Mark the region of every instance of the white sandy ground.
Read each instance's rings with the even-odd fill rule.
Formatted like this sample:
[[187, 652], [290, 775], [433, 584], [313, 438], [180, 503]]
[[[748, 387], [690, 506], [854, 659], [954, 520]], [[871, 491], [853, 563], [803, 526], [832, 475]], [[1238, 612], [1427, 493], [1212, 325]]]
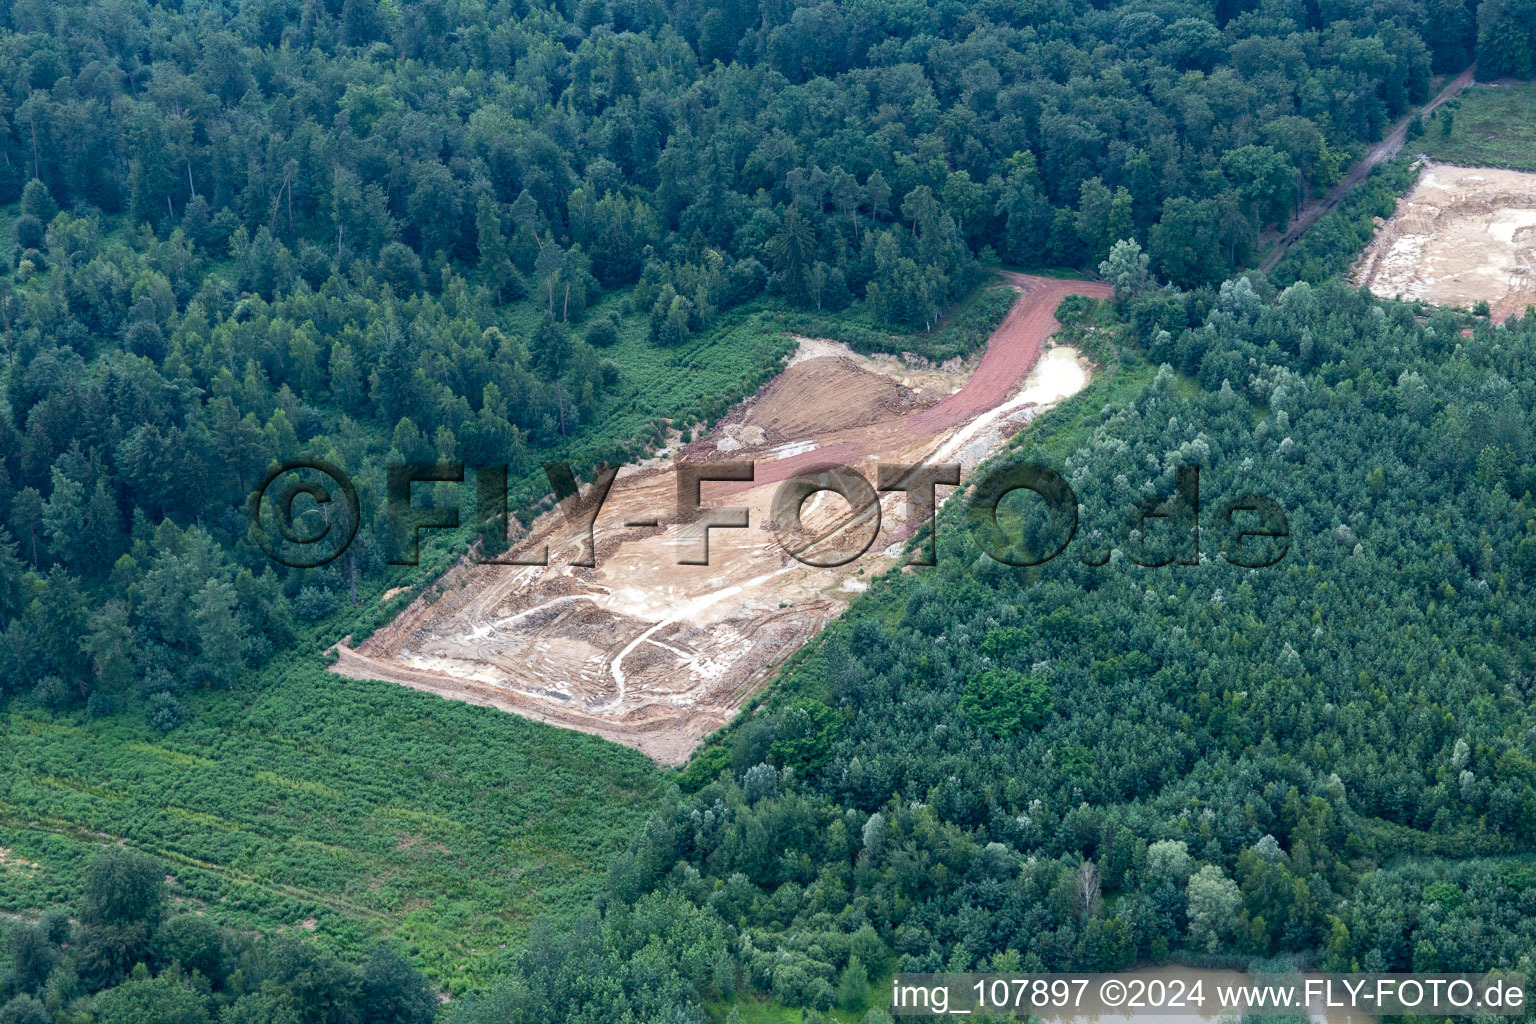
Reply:
[[1470, 307], [1481, 301], [1489, 302], [1496, 321], [1521, 312], [1536, 299], [1536, 174], [1487, 168], [1471, 168], [1425, 162], [1419, 180], [1391, 218], [1382, 223], [1355, 270], [1355, 279], [1380, 297], [1427, 301], [1439, 305]]

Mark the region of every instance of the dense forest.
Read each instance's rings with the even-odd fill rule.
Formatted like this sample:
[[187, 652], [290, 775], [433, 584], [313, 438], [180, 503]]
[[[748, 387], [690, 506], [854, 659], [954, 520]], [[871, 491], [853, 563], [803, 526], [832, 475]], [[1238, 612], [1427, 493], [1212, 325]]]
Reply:
[[[991, 5], [581, 4], [571, 9], [510, 4], [259, 2], [192, 7], [106, 2], [9, 4], [0, 10], [1, 202], [12, 201], [10, 270], [1, 297], [9, 369], [0, 435], [0, 681], [55, 707], [139, 705], [166, 727], [184, 717], [178, 686], [231, 684], [354, 591], [356, 576], [383, 568], [376, 519], [385, 457], [510, 462], [520, 473], [619, 405], [688, 422], [720, 412], [733, 393], [659, 410], [604, 355], [625, 309], [645, 319], [650, 346], [676, 347], [758, 294], [814, 311], [849, 306], [895, 326], [928, 327], [989, 261], [1094, 269], [1117, 239], [1140, 238], [1158, 275], [1185, 286], [1211, 284], [1252, 260], [1265, 227], [1283, 224], [1300, 199], [1334, 181], [1351, 155], [1427, 94], [1432, 73], [1460, 69], [1478, 39], [1470, 9], [1444, 0], [1379, 12], [1372, 5], [1244, 4]], [[322, 457], [366, 479], [363, 540], [326, 571], [277, 575], [245, 535], [240, 501], [275, 458]], [[630, 420], [591, 451], [619, 460], [659, 427]], [[624, 299], [584, 325], [585, 311], [615, 289]]]
[[[960, 500], [940, 516], [938, 567], [884, 576], [788, 673], [763, 704], [694, 757], [677, 790], [612, 868], [602, 916], [523, 952], [506, 988], [456, 1007], [451, 1020], [472, 1022], [572, 1019], [698, 1020], [699, 1005], [749, 992], [818, 1014], [870, 1005], [872, 983], [891, 970], [1113, 970], [1141, 962], [1298, 965], [1333, 971], [1533, 970], [1536, 873], [1527, 855], [1536, 839], [1536, 728], [1531, 588], [1536, 578], [1536, 441], [1531, 421], [1536, 315], [1498, 325], [1449, 311], [1383, 303], [1339, 284], [1284, 290], [1245, 277], [1210, 294], [1127, 288], [1122, 311], [1080, 309], [1113, 373], [1036, 424], [999, 461], [1059, 467], [1082, 503], [1076, 547], [1036, 570], [995, 561]], [[1290, 551], [1269, 569], [1241, 570], [1221, 558], [1222, 534], [1203, 518], [1197, 557], [1185, 557], [1190, 534], [1170, 526], [1133, 537], [1122, 510], [1173, 490], [1179, 466], [1199, 465], [1202, 511], [1239, 492], [1271, 496], [1287, 512]], [[1040, 501], [1006, 509], [1002, 522], [1042, 553], [1060, 541]]]
[[173, 911], [165, 895], [165, 864], [129, 851], [108, 847], [90, 863], [79, 907], [51, 910], [36, 921], [11, 923], [6, 936], [10, 965], [3, 978], [10, 1000], [0, 1007], [0, 1020], [8, 1024], [46, 1024], [50, 1021], [123, 1024], [350, 1024], [361, 1020], [393, 1024], [429, 1024], [437, 1014], [438, 999], [424, 979], [394, 948], [380, 944], [365, 965], [352, 968], [292, 936], [255, 937], [219, 928], [203, 913]]
[[[1087, 310], [1108, 375], [1038, 436], [1072, 481], [1107, 546], [1118, 501], [1165, 487], [1179, 459], [1207, 466], [1210, 501], [1242, 488], [1274, 495], [1291, 513], [1296, 545], [1278, 568], [1250, 579], [1226, 563], [1153, 570], [1059, 560], [1033, 576], [990, 563], [952, 518], [939, 570], [884, 580], [792, 671], [763, 709], [698, 756], [678, 792], [613, 869], [603, 912], [573, 929], [551, 927], [509, 966], [518, 982], [458, 1005], [462, 1020], [693, 1020], [742, 987], [815, 1011], [863, 1005], [867, 983], [893, 966], [1103, 966], [1168, 956], [1305, 954], [1331, 966], [1471, 966], [1474, 947], [1513, 963], [1529, 936], [1536, 879], [1504, 854], [1528, 848], [1534, 814], [1525, 581], [1536, 560], [1525, 360], [1536, 318], [1504, 326], [1376, 303], [1338, 286], [1228, 280], [1446, 74], [1530, 75], [1536, 22], [1527, 0], [1083, 0], [650, 2], [0, 0], [0, 695], [49, 715], [137, 718], [160, 734], [184, 728], [200, 690], [234, 691], [390, 586], [423, 582], [389, 562], [383, 464], [444, 458], [511, 464], [513, 507], [524, 516], [546, 496], [541, 461], [621, 462], [715, 418], [775, 370], [788, 325], [840, 321], [869, 344], [901, 334], [912, 352], [963, 355], [1000, 311], [983, 302], [959, 325], [943, 316], [997, 265], [1106, 274], [1121, 292], [1114, 309]], [[285, 936], [255, 941], [168, 916], [145, 895], [141, 935], [87, 901], [7, 937], [0, 1021], [179, 1019], [332, 1020], [307, 1006], [257, 1007], [266, 977], [336, 989], [335, 1020], [365, 1015], [369, 970], [407, 977], [391, 951], [351, 968]], [[325, 458], [358, 480], [364, 528], [345, 558], [313, 571], [276, 567], [248, 537], [245, 499], [273, 463]], [[1323, 280], [1400, 179], [1386, 178], [1275, 280]], [[1016, 509], [1027, 537], [1053, 528]]]

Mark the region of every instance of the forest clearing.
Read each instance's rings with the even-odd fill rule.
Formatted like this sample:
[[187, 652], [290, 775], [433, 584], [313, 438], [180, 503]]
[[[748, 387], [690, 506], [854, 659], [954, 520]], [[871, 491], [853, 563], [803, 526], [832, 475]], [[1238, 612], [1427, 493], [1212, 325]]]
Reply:
[[1489, 166], [1524, 171], [1536, 171], [1536, 83], [1505, 79], [1480, 85], [1463, 92], [1434, 117], [1434, 126], [1414, 142], [1414, 150], [1438, 162], [1461, 165]]
[[0, 1024], [895, 1024], [909, 976], [1035, 978], [1116, 974], [1149, 990], [1097, 1015], [1104, 1024], [1202, 980], [1212, 1016], [1238, 1012], [1210, 988], [1272, 975], [1536, 977], [1536, 308], [1531, 308], [1536, 172], [1536, 0], [1426, 0], [1405, 4], [1072, 2], [237, 0], [215, 3], [0, 3]]
[[1496, 322], [1522, 311], [1536, 299], [1536, 174], [1491, 168], [1453, 166], [1425, 161], [1416, 186], [1398, 205], [1396, 213], [1382, 224], [1355, 271], [1355, 281], [1377, 295], [1469, 308], [1486, 300]]
[[[708, 435], [621, 470], [593, 528], [596, 567], [573, 566], [586, 544], [584, 529], [553, 509], [538, 520], [514, 553], [549, 547], [549, 566], [459, 565], [390, 624], [354, 649], [341, 644], [333, 671], [356, 678], [380, 679], [601, 736], [638, 749], [663, 764], [681, 764], [707, 735], [725, 724], [754, 690], [867, 586], [862, 579], [893, 566], [913, 528], [902, 493], [885, 494], [876, 533], [839, 498], [822, 493], [805, 503], [804, 523], [817, 540], [816, 560], [848, 538], [868, 553], [834, 569], [805, 565], [791, 557], [769, 528], [770, 507], [779, 482], [830, 463], [849, 465], [874, 481], [879, 463], [959, 462], [966, 475], [1045, 407], [1083, 388], [1089, 371], [1072, 348], [1040, 352], [1057, 325], [1053, 312], [1066, 295], [1108, 296], [1106, 285], [1009, 274], [1006, 282], [1022, 293], [968, 377], [956, 360], [938, 367], [888, 357], [863, 357], [837, 343], [806, 338], [783, 372], [722, 419]], [[705, 483], [702, 502], [749, 508], [749, 528], [711, 532], [708, 565], [678, 565], [680, 546], [702, 544], [698, 526], [678, 523], [674, 456], [692, 461], [753, 460], [757, 467], [751, 483]]]

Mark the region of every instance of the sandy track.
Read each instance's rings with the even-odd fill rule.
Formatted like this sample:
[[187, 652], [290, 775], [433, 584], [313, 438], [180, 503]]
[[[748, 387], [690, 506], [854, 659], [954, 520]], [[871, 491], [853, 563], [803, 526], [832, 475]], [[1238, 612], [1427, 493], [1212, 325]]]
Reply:
[[[829, 342], [807, 341], [791, 367], [723, 420], [710, 435], [681, 449], [689, 460], [752, 459], [757, 471], [751, 483], [705, 483], [703, 504], [747, 506], [750, 528], [711, 531], [709, 566], [677, 565], [680, 547], [700, 543], [698, 526], [676, 520], [675, 468], [666, 458], [624, 468], [596, 522], [597, 568], [569, 566], [579, 534], [557, 511], [541, 517], [519, 549], [550, 545], [550, 566], [458, 565], [391, 623], [355, 649], [342, 643], [333, 671], [349, 677], [384, 680], [601, 736], [636, 748], [665, 764], [681, 764], [704, 737], [729, 721], [748, 696], [865, 587], [864, 579], [892, 566], [901, 542], [914, 531], [900, 493], [882, 497], [880, 530], [867, 554], [836, 570], [807, 566], [790, 559], [766, 525], [776, 483], [830, 461], [854, 466], [873, 481], [878, 462], [960, 461], [967, 473], [1026, 424], [1039, 409], [1079, 389], [1088, 371], [1071, 349], [1057, 349], [1041, 361], [1042, 346], [1057, 326], [1054, 309], [1070, 293], [1106, 298], [1108, 286], [1009, 274], [1005, 282], [1022, 293], [969, 375], [861, 357]], [[805, 523], [819, 538], [817, 551], [858, 550], [874, 525], [870, 516], [854, 517], [841, 497], [823, 493], [805, 503]], [[631, 527], [626, 523], [659, 517], [657, 526]]]

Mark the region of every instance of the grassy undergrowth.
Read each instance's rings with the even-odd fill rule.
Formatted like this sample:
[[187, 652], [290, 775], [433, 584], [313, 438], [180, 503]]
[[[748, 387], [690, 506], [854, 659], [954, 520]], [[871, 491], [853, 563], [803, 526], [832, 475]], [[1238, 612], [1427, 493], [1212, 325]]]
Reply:
[[842, 313], [826, 314], [786, 310], [770, 316], [785, 331], [804, 336], [823, 337], [842, 342], [860, 353], [911, 353], [936, 362], [966, 356], [982, 347], [993, 330], [1000, 324], [1018, 296], [1012, 289], [991, 287], [989, 281], [946, 312], [940, 325], [934, 331], [915, 335], [893, 333], [890, 327], [858, 307]]
[[126, 715], [91, 721], [14, 702], [1, 720], [5, 787], [0, 798], [0, 845], [9, 851], [0, 870], [0, 906], [23, 911], [75, 901], [84, 864], [99, 844], [122, 843], [163, 857], [174, 875], [173, 898], [189, 909], [205, 909], [223, 924], [252, 929], [310, 928], [324, 944], [355, 951], [379, 934], [395, 935], [438, 984], [453, 993], [476, 983], [501, 945], [518, 942], [533, 917], [573, 913], [594, 901], [606, 862], [647, 814], [661, 783], [661, 773], [639, 753], [596, 739], [383, 683], [352, 681], [327, 673], [312, 655], [294, 655], [271, 667], [256, 693], [209, 693], [196, 701], [193, 721], [164, 736]]
[[[1427, 122], [1425, 135], [1411, 144], [1412, 149], [1439, 161], [1467, 165], [1491, 166], [1536, 172], [1536, 83], [1525, 82], [1506, 86], [1481, 86], [1470, 89]], [[1443, 132], [1448, 116], [1451, 124], [1449, 135]]]
[[[358, 603], [301, 628], [294, 646], [232, 692], [187, 693], [188, 722], [167, 735], [150, 728], [137, 713], [90, 719], [84, 711], [53, 713], [22, 697], [0, 709], [0, 911], [29, 915], [76, 900], [84, 866], [100, 844], [121, 843], [163, 857], [175, 875], [174, 898], [230, 926], [267, 931], [302, 927], [333, 948], [356, 952], [380, 935], [395, 935], [438, 985], [453, 994], [484, 981], [495, 953], [518, 942], [532, 918], [571, 914], [594, 903], [605, 866], [651, 809], [664, 776], [648, 759], [626, 747], [388, 684], [347, 680], [327, 672], [324, 650], [347, 634], [359, 639], [384, 623], [466, 551], [469, 527], [424, 534], [419, 567], [393, 567], [358, 581]], [[724, 314], [716, 327], [671, 350], [650, 346], [641, 317], [622, 320], [619, 341], [602, 353], [618, 366], [624, 392], [590, 425], [542, 457], [567, 460], [584, 476], [597, 461], [629, 459], [652, 448], [662, 416], [687, 422], [714, 417], [772, 375], [793, 343], [756, 308]], [[541, 473], [512, 481], [511, 508], [524, 510], [548, 492]], [[465, 504], [473, 500], [473, 483], [460, 489]], [[386, 588], [408, 591], [381, 603]]]

